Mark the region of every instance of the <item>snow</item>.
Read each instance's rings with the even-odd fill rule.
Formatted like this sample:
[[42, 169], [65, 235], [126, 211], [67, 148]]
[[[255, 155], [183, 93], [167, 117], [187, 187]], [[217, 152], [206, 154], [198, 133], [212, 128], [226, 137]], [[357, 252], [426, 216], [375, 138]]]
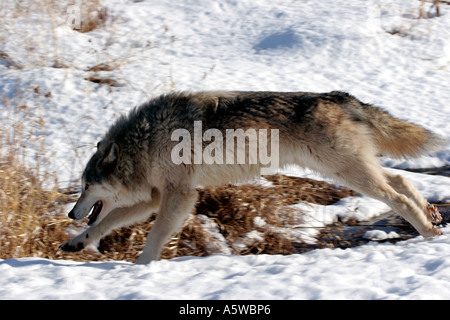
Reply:
[[374, 241], [378, 241], [382, 240], [400, 238], [400, 236], [394, 231], [387, 232], [383, 230], [368, 230], [363, 236], [363, 238], [369, 239]]
[[[370, 244], [351, 249], [321, 249], [298, 255], [253, 255], [249, 256], [213, 255], [206, 257], [185, 257], [153, 262], [147, 266], [136, 265], [126, 262], [96, 262], [84, 263], [61, 260], [57, 261], [35, 258], [7, 259], [0, 262], [0, 297], [15, 299], [187, 299], [267, 299], [272, 300], [305, 299], [447, 299], [450, 295], [450, 261], [447, 256], [450, 249], [450, 238], [446, 235], [426, 242], [420, 237], [395, 244]], [[444, 232], [449, 232], [450, 228], [446, 228]]]
[[[88, 33], [80, 33], [68, 27], [65, 6], [50, 12], [40, 9], [40, 4], [33, 2], [20, 15], [14, 2], [3, 1], [0, 50], [7, 53], [20, 68], [13, 67], [0, 55], [0, 119], [2, 123], [21, 124], [28, 130], [23, 137], [24, 155], [31, 164], [44, 145], [49, 167], [57, 173], [61, 187], [77, 181], [98, 140], [117, 117], [150, 98], [172, 90], [201, 90], [346, 91], [364, 101], [380, 106], [396, 116], [421, 125], [449, 139], [450, 51], [450, 6], [440, 5], [441, 16], [437, 18], [427, 3], [424, 8], [431, 13], [430, 19], [417, 19], [420, 2], [411, 0], [287, 1], [246, 1], [168, 0], [135, 2], [128, 0], [105, 1], [109, 19], [104, 25]], [[431, 240], [419, 237], [394, 244], [373, 242], [353, 249], [322, 249], [299, 255], [279, 255], [231, 256], [216, 228], [206, 217], [199, 217], [216, 245], [224, 253], [201, 258], [189, 257], [153, 262], [148, 266], [138, 266], [119, 261], [83, 263], [30, 258], [0, 260], [0, 299], [357, 299], [447, 299], [450, 295], [450, 251], [449, 226], [443, 229], [445, 235]], [[389, 210], [385, 205], [365, 196], [344, 199], [332, 206], [297, 204], [291, 208], [309, 211], [310, 219], [297, 226], [301, 237], [314, 241], [316, 229], [303, 227], [316, 227], [350, 216], [364, 221]], [[383, 158], [384, 165], [411, 180], [430, 201], [450, 202], [450, 178], [408, 172], [397, 169], [442, 167], [450, 165], [450, 145], [443, 150], [417, 159], [399, 160]], [[289, 168], [282, 172], [299, 176], [324, 178], [307, 170]], [[101, 85], [86, 79], [93, 77], [116, 80], [116, 86]], [[102, 63], [112, 67], [109, 71], [87, 71]], [[365, 234], [370, 239], [378, 240], [395, 234]], [[256, 239], [261, 236], [255, 231], [242, 241]], [[255, 224], [264, 225], [265, 221], [257, 220]]]

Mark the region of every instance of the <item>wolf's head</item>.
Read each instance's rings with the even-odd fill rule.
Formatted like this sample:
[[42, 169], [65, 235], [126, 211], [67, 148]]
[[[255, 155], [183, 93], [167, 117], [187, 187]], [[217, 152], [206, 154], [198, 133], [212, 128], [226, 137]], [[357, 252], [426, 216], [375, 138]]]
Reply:
[[[119, 161], [123, 160], [121, 154], [121, 149], [117, 143], [109, 141], [100, 141], [97, 146], [97, 151], [91, 158], [87, 164], [82, 177], [82, 192], [79, 199], [69, 214], [70, 218], [78, 220], [88, 216], [88, 225], [98, 223], [110, 212], [116, 208], [130, 206], [144, 199], [139, 199], [142, 197], [133, 196], [135, 190], [130, 190], [129, 186], [127, 187], [120, 178], [121, 176], [118, 172], [123, 170], [119, 166]], [[144, 200], [151, 200], [151, 193], [149, 192], [150, 199]]]

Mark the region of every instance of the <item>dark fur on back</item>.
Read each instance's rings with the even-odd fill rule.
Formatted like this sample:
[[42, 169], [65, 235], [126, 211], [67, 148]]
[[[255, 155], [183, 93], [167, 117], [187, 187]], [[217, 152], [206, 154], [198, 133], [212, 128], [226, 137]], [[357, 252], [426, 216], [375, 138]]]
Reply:
[[[110, 138], [123, 139], [123, 142], [138, 143], [144, 147], [143, 141], [149, 141], [152, 130], [162, 130], [166, 128], [180, 128], [191, 129], [194, 121], [203, 121], [205, 130], [211, 128], [248, 128], [254, 125], [263, 127], [268, 125], [272, 128], [282, 129], [306, 123], [319, 105], [326, 105], [326, 111], [332, 112], [336, 108], [341, 110], [352, 120], [356, 122], [362, 122], [374, 130], [379, 139], [380, 147], [387, 142], [388, 136], [396, 130], [399, 132], [391, 140], [398, 138], [405, 140], [405, 134], [401, 130], [410, 130], [413, 134], [414, 130], [420, 128], [416, 133], [423, 135], [423, 142], [442, 142], [437, 136], [426, 130], [403, 120], [397, 119], [384, 110], [362, 102], [345, 92], [334, 91], [329, 93], [275, 92], [232, 92], [174, 93], [163, 95], [153, 99], [136, 108], [128, 115], [120, 118], [107, 134]], [[416, 155], [414, 150], [404, 150], [400, 152], [389, 150], [396, 156]], [[248, 124], [248, 119], [254, 119], [253, 123]], [[413, 143], [419, 143], [421, 139], [417, 138]], [[409, 133], [407, 141], [412, 138]], [[264, 120], [265, 124], [257, 120]]]
[[[305, 133], [327, 125], [334, 121], [338, 122], [347, 119], [368, 126], [379, 152], [398, 157], [419, 154], [432, 148], [441, 142], [438, 137], [427, 130], [403, 120], [396, 119], [383, 110], [361, 102], [347, 93], [335, 91], [328, 93], [277, 92], [232, 92], [172, 93], [157, 97], [131, 111], [128, 116], [123, 116], [114, 124], [106, 135], [105, 140], [113, 140], [123, 147], [124, 153], [145, 152], [161, 148], [161, 136], [165, 136], [168, 144], [170, 144], [170, 129], [183, 128], [193, 132], [194, 121], [203, 121], [203, 131], [211, 128], [228, 129], [247, 128], [280, 130], [280, 140], [289, 139], [293, 131], [301, 130]], [[324, 118], [323, 114], [317, 117], [317, 112], [330, 114], [322, 124], [317, 118]]]

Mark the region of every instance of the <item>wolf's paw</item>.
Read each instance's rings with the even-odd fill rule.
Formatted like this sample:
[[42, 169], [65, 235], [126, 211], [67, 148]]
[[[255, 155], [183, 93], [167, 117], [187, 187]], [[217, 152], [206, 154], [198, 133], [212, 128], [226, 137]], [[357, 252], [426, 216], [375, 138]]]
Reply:
[[435, 224], [438, 224], [442, 222], [442, 217], [437, 207], [429, 203], [428, 204], [425, 211], [426, 211], [427, 217], [429, 221]]
[[439, 235], [437, 236], [443, 235], [443, 234], [442, 230], [437, 227], [434, 226], [432, 229], [432, 231], [436, 234], [434, 235]]
[[60, 249], [66, 252], [76, 252], [80, 251], [84, 249], [84, 243], [80, 242], [76, 243], [70, 243], [73, 241], [67, 241], [59, 246]]
[[443, 233], [439, 228], [435, 226], [432, 226], [427, 229], [421, 231], [420, 234], [425, 238], [432, 238], [436, 236], [440, 236], [444, 234]]

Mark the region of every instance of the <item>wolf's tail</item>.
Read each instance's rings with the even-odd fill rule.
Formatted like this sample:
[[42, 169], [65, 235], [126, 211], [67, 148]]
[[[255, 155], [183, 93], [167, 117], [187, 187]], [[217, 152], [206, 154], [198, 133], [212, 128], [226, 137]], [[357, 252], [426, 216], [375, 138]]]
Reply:
[[339, 97], [343, 105], [351, 116], [352, 120], [364, 123], [368, 128], [373, 141], [379, 152], [384, 155], [388, 155], [395, 158], [416, 157], [431, 152], [440, 150], [450, 141], [418, 125], [394, 117], [384, 110], [362, 102], [348, 94], [340, 92], [332, 92], [331, 94]]
[[365, 104], [361, 104], [365, 114], [364, 122], [368, 125], [373, 141], [381, 154], [386, 154], [392, 157], [397, 158], [416, 157], [431, 152], [440, 150], [448, 141], [444, 138], [418, 125], [394, 117], [387, 112], [375, 107]]

